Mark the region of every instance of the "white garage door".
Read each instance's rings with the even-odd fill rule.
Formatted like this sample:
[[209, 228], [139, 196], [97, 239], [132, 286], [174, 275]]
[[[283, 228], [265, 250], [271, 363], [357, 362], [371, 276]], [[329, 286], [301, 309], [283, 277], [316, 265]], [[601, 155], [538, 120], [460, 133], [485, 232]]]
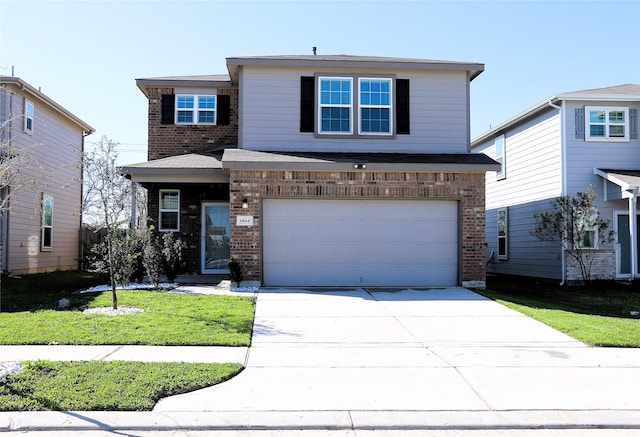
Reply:
[[457, 285], [458, 280], [458, 205], [455, 201], [303, 200], [266, 199], [263, 204], [263, 281], [266, 286], [417, 286]]

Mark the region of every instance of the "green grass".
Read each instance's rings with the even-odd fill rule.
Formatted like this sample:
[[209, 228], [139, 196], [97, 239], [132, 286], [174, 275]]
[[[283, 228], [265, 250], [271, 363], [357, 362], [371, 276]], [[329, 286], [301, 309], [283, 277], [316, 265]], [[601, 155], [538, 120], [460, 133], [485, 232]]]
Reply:
[[640, 347], [640, 317], [631, 315], [631, 311], [640, 311], [640, 287], [636, 284], [597, 283], [589, 287], [562, 287], [548, 282], [510, 278], [488, 280], [488, 290], [478, 291], [483, 295], [567, 334], [576, 339], [593, 346], [620, 347]]
[[59, 299], [65, 297], [81, 303], [92, 298], [91, 296], [81, 295], [72, 295], [73, 292], [106, 283], [105, 279], [94, 273], [74, 271], [63, 271], [59, 272], [27, 275], [17, 278], [2, 276], [2, 281], [0, 285], [0, 312], [31, 311], [42, 309], [54, 309]]
[[111, 292], [94, 293], [90, 298], [79, 297], [68, 310], [43, 310], [0, 313], [0, 344], [83, 344], [90, 345], [113, 344], [170, 345], [208, 345], [249, 346], [251, 336], [255, 303], [254, 298], [218, 295], [175, 294], [164, 291], [120, 290], [118, 294], [119, 308], [128, 307], [143, 308], [144, 313], [109, 316], [102, 314], [84, 314], [81, 310], [85, 307], [111, 307]]
[[84, 361], [68, 362], [34, 361], [22, 363], [26, 366], [21, 372], [10, 376], [0, 385], [0, 411], [36, 411], [40, 410], [95, 411], [99, 410], [112, 411], [149, 411], [154, 407], [158, 400], [164, 397], [183, 393], [210, 386], [228, 380], [242, 370], [241, 364], [156, 363], [147, 363], [124, 361]]

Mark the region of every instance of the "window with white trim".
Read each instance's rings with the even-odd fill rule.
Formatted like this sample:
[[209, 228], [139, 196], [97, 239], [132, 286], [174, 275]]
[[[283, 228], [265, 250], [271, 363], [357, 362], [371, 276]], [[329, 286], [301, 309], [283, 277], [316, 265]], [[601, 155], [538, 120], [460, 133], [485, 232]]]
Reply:
[[599, 107], [587, 106], [585, 109], [585, 137], [586, 141], [629, 141], [629, 108], [623, 107]]
[[42, 217], [41, 240], [41, 250], [46, 251], [52, 249], [52, 242], [53, 220], [53, 198], [47, 195], [43, 195], [42, 200]]
[[495, 159], [500, 165], [500, 169], [497, 171], [496, 176], [498, 180], [505, 179], [506, 177], [506, 162], [505, 157], [506, 153], [505, 140], [505, 136], [501, 135], [495, 139]]
[[393, 78], [357, 77], [357, 87], [353, 89], [356, 77], [328, 77], [320, 76], [318, 80], [318, 133], [335, 135], [390, 136], [394, 135]]
[[507, 208], [502, 208], [497, 210], [497, 237], [498, 259], [504, 260], [508, 259], [508, 212]]
[[175, 124], [199, 124], [216, 125], [216, 95], [189, 95], [177, 94], [175, 100]]
[[385, 78], [359, 78], [359, 113], [360, 117], [359, 124], [359, 134], [392, 134], [392, 83], [391, 79]]
[[28, 133], [33, 133], [34, 125], [34, 112], [35, 112], [33, 103], [25, 99], [24, 106], [24, 131]]
[[179, 231], [180, 225], [180, 194], [179, 190], [168, 189], [164, 189], [159, 191], [159, 218], [158, 222], [159, 226], [159, 231]]
[[352, 88], [353, 82], [352, 78], [336, 77], [320, 77], [319, 80], [319, 133], [342, 134], [352, 134], [352, 121], [353, 117], [352, 112]]

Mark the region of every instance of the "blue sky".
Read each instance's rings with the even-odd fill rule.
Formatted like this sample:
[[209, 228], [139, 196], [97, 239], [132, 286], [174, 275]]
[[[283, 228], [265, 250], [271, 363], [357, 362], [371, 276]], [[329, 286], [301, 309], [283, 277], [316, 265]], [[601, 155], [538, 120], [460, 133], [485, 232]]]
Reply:
[[12, 66], [17, 75], [42, 91], [97, 129], [86, 141], [98, 141], [103, 134], [120, 144], [121, 164], [146, 161], [147, 100], [135, 85], [135, 78], [159, 76], [226, 73], [225, 58], [231, 56], [311, 54], [314, 45], [320, 54], [340, 54], [390, 56], [485, 63], [485, 70], [471, 85], [472, 137], [556, 93], [640, 82], [640, 1], [501, 1], [497, 2], [429, 1], [240, 1], [56, 1], [0, 0], [0, 74], [11, 75]]

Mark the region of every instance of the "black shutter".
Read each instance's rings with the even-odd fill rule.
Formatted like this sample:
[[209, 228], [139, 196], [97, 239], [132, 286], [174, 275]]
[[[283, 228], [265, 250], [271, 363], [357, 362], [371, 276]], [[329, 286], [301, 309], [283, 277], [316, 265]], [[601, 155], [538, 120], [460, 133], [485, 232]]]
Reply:
[[230, 125], [230, 95], [218, 95], [216, 105], [217, 103], [217, 120], [216, 125]]
[[300, 116], [300, 132], [314, 132], [314, 117], [315, 95], [315, 77], [301, 77], [301, 93]]
[[585, 139], [585, 112], [584, 108], [575, 108], [575, 139]]
[[396, 79], [396, 134], [410, 134], [410, 104], [409, 83], [409, 79]]
[[171, 94], [163, 94], [161, 98], [161, 124], [174, 124], [175, 104], [175, 96]]
[[630, 139], [638, 139], [638, 124], [637, 109], [635, 108], [630, 108], [629, 111], [629, 124], [630, 122], [629, 131]]

